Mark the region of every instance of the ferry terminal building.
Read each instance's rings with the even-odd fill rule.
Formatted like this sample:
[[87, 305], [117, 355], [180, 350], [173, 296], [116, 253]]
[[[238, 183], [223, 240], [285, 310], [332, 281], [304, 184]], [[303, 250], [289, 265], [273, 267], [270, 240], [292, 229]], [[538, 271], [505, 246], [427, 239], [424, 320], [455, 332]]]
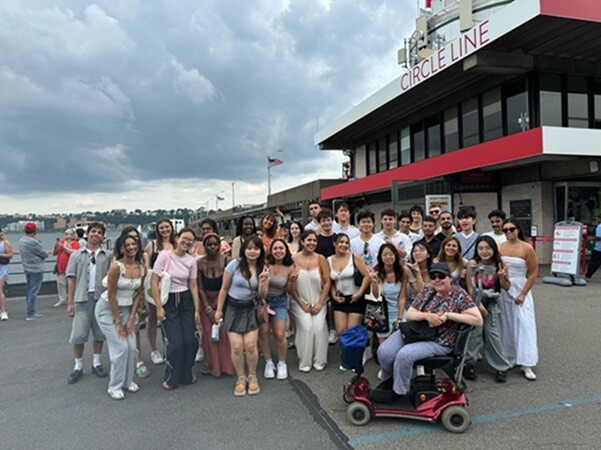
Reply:
[[[601, 211], [601, 0], [515, 0], [511, 1], [473, 0], [473, 26], [461, 34], [455, 0], [433, 0], [433, 13], [427, 19], [429, 46], [428, 58], [418, 58], [400, 76], [355, 107], [317, 132], [314, 143], [322, 150], [339, 150], [350, 156], [350, 175], [349, 180], [321, 189], [322, 201], [344, 200], [371, 209], [378, 217], [380, 210], [392, 206], [397, 213], [416, 204], [424, 206], [426, 195], [450, 195], [454, 212], [462, 204], [475, 206], [478, 212], [478, 231], [489, 231], [487, 212], [499, 208], [519, 220], [528, 236], [531, 224], [537, 226], [539, 236], [552, 236], [554, 222], [565, 220], [578, 220], [590, 226]], [[551, 247], [550, 243], [536, 247], [541, 263], [550, 263]]]

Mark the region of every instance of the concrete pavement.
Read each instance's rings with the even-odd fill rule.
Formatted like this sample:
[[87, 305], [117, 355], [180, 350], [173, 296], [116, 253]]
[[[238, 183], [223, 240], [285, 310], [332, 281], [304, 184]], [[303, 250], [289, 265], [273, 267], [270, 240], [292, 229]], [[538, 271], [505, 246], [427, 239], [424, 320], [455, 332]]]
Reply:
[[[85, 377], [78, 383], [70, 387], [65, 381], [72, 368], [72, 354], [67, 341], [71, 325], [64, 308], [52, 308], [56, 297], [39, 298], [40, 311], [47, 315], [43, 320], [26, 323], [22, 298], [8, 300], [10, 320], [0, 324], [0, 448], [124, 448], [268, 448], [297, 449], [431, 447], [464, 448], [597, 448], [601, 438], [598, 416], [601, 412], [601, 378], [598, 373], [601, 355], [599, 318], [601, 314], [601, 278], [597, 277], [588, 286], [565, 288], [539, 283], [534, 287], [541, 364], [536, 368], [537, 382], [527, 381], [518, 370], [511, 371], [507, 384], [496, 384], [492, 371], [483, 363], [478, 363], [479, 380], [467, 383], [473, 425], [462, 435], [452, 435], [439, 427], [406, 420], [374, 419], [363, 427], [355, 427], [346, 420], [346, 405], [342, 399], [343, 385], [352, 375], [338, 371], [338, 346], [330, 346], [330, 363], [324, 372], [298, 373], [295, 351], [289, 353], [290, 378], [286, 381], [260, 379], [262, 392], [256, 397], [235, 398], [232, 393], [234, 378], [201, 377], [198, 384], [167, 393], [160, 388], [161, 368], [150, 364], [151, 378], [138, 380], [142, 390], [117, 403], [106, 395], [107, 379], [98, 379], [90, 373], [91, 346], [87, 346], [84, 361]], [[373, 380], [378, 367], [370, 360], [365, 373]], [[143, 339], [145, 359], [149, 362], [147, 342]], [[108, 368], [108, 357], [103, 349], [103, 364]]]

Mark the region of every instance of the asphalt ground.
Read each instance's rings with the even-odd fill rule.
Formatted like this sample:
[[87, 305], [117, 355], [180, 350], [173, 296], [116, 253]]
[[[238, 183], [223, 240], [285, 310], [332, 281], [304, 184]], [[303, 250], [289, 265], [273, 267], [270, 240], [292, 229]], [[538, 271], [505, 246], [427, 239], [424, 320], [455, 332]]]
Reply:
[[[507, 384], [496, 384], [492, 370], [483, 362], [477, 364], [479, 379], [468, 383], [469, 410], [472, 417], [472, 426], [463, 434], [450, 434], [440, 426], [402, 419], [376, 418], [363, 427], [351, 426], [346, 417], [347, 404], [342, 399], [343, 386], [353, 375], [338, 371], [338, 345], [330, 346], [329, 365], [323, 372], [299, 373], [294, 349], [288, 354], [289, 378], [285, 381], [261, 379], [261, 394], [239, 398], [233, 396], [234, 377], [200, 377], [197, 384], [166, 393], [160, 387], [162, 367], [150, 364], [147, 344], [143, 336], [144, 356], [152, 373], [149, 378], [137, 381], [142, 389], [119, 403], [106, 395], [107, 379], [98, 379], [91, 372], [91, 344], [85, 347], [83, 380], [74, 385], [67, 385], [66, 380], [73, 367], [71, 348], [67, 342], [71, 322], [63, 308], [53, 308], [56, 296], [39, 297], [38, 309], [46, 315], [39, 321], [26, 322], [24, 299], [8, 300], [9, 321], [0, 323], [0, 449], [142, 448], [146, 449], [173, 448], [318, 449], [351, 448], [364, 449], [445, 447], [449, 449], [484, 448], [599, 448], [601, 441], [601, 377], [599, 373], [601, 357], [601, 277], [596, 277], [587, 286], [567, 288], [537, 283], [533, 291], [536, 307], [540, 362], [535, 371], [538, 377], [535, 382], [526, 380], [517, 369], [510, 372]], [[372, 359], [366, 366], [366, 376], [375, 381], [378, 368]], [[103, 365], [109, 369], [108, 354], [103, 349]]]

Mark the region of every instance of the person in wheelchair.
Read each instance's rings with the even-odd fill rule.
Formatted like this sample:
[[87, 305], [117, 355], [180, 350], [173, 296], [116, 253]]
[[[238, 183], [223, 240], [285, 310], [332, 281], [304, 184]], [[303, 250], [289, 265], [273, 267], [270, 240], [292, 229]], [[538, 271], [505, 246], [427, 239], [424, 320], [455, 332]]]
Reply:
[[434, 340], [406, 343], [400, 331], [394, 332], [379, 348], [377, 353], [379, 362], [381, 366], [382, 382], [371, 393], [372, 400], [377, 403], [391, 403], [399, 399], [409, 391], [414, 363], [419, 360], [430, 357], [448, 355], [452, 350], [456, 340], [460, 324], [465, 324], [477, 327], [482, 326], [483, 319], [476, 305], [468, 293], [459, 286], [452, 284], [451, 271], [446, 263], [433, 263], [428, 274], [433, 283], [425, 287], [416, 297], [407, 313], [407, 321], [427, 321], [430, 327], [436, 329]]

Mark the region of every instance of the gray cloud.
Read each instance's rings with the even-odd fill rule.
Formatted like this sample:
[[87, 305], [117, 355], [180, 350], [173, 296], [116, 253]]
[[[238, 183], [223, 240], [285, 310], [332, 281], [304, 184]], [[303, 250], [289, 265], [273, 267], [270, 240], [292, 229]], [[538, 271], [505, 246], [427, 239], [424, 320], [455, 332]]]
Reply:
[[371, 93], [381, 78], [395, 73], [394, 55], [409, 27], [400, 25], [413, 17], [413, 1], [390, 2], [373, 0], [366, 2], [313, 0], [295, 1], [246, 1], [118, 2], [103, 0], [96, 3], [72, 0], [50, 8], [48, 2], [5, 0], [0, 7], [0, 97], [4, 106], [0, 111], [0, 177], [3, 194], [58, 193], [71, 191], [75, 185], [80, 192], [117, 192], [126, 190], [130, 184], [173, 179], [260, 180], [265, 178], [266, 156], [285, 145], [285, 165], [278, 167], [280, 173], [300, 176], [316, 174], [327, 159], [312, 143], [317, 124], [324, 125]]

